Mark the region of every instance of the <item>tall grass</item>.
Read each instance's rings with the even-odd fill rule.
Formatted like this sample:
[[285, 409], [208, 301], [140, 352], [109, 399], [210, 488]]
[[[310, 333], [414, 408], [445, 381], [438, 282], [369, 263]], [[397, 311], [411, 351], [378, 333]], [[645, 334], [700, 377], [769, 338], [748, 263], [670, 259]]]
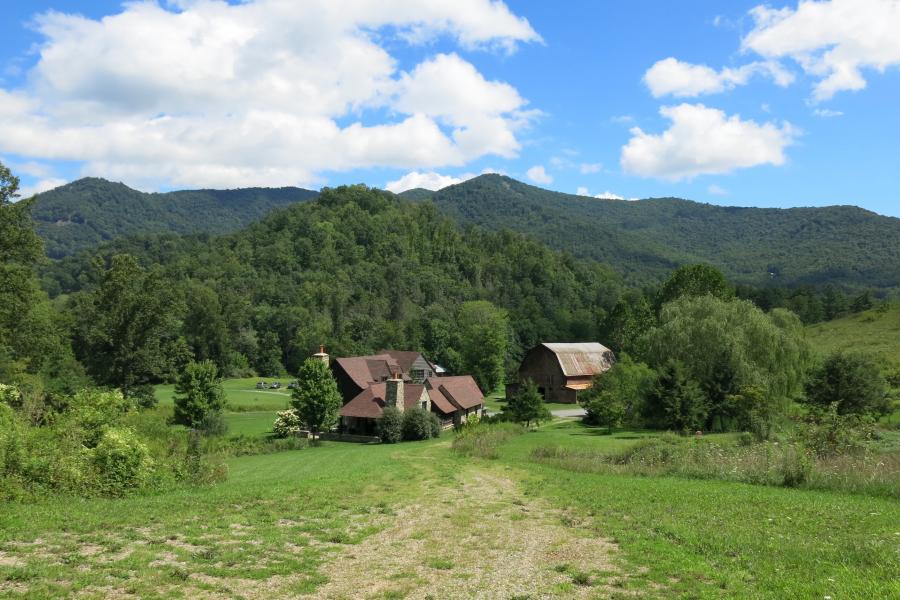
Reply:
[[522, 434], [524, 430], [521, 425], [510, 423], [503, 423], [491, 424], [481, 423], [475, 426], [464, 427], [460, 430], [452, 444], [452, 449], [455, 453], [467, 456], [473, 456], [490, 459], [499, 458], [499, 447], [513, 436]]
[[856, 454], [818, 458], [800, 444], [771, 442], [752, 444], [724, 444], [701, 439], [680, 438], [673, 435], [664, 435], [658, 438], [643, 440], [623, 451], [614, 453], [582, 448], [578, 449], [555, 446], [538, 447], [531, 452], [531, 460], [569, 470], [583, 472], [621, 473], [650, 476], [674, 476], [697, 479], [714, 479], [763, 485], [842, 491], [895, 498], [900, 498], [900, 453], [880, 453], [869, 451]]

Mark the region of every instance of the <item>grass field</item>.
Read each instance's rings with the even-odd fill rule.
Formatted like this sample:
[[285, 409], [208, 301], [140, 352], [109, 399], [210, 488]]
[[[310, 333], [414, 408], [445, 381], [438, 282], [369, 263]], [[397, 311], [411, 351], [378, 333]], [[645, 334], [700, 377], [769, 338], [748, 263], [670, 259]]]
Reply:
[[548, 444], [617, 450], [653, 433], [621, 432], [611, 436], [570, 421], [558, 421], [507, 441], [495, 461], [458, 457], [449, 451], [450, 433], [435, 441], [392, 446], [327, 443], [313, 449], [231, 459], [229, 481], [207, 488], [185, 488], [163, 494], [115, 500], [52, 499], [29, 505], [8, 504], [0, 512], [0, 597], [48, 598], [74, 595], [79, 597], [330, 598], [560, 597], [809, 598], [899, 598], [900, 505], [895, 501], [865, 496], [686, 479], [572, 472], [530, 461], [531, 450]]
[[807, 337], [815, 349], [821, 353], [825, 354], [842, 349], [860, 350], [874, 354], [881, 360], [885, 371], [892, 369], [900, 369], [900, 303], [896, 302], [888, 305], [828, 322], [814, 325], [807, 328]]

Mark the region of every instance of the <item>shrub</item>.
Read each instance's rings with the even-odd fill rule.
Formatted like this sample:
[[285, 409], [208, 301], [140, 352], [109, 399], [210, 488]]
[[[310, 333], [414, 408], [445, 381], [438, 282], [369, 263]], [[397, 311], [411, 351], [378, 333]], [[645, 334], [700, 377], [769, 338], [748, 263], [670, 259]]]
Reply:
[[874, 427], [874, 421], [871, 417], [852, 414], [839, 414], [838, 403], [833, 403], [825, 411], [814, 411], [798, 424], [796, 433], [797, 437], [808, 448], [818, 456], [823, 457], [844, 454], [857, 454], [863, 452], [871, 441], [876, 440], [877, 433]]
[[98, 487], [102, 494], [115, 496], [122, 495], [139, 487], [149, 479], [153, 472], [153, 462], [146, 446], [131, 430], [122, 428], [110, 428], [104, 432], [97, 445], [92, 452], [92, 463], [96, 470]]
[[839, 414], [868, 414], [878, 416], [886, 414], [890, 408], [887, 383], [879, 371], [875, 360], [857, 352], [837, 352], [828, 357], [820, 367], [814, 371], [806, 387], [806, 400], [812, 405], [824, 409], [835, 403]]
[[276, 418], [273, 424], [273, 435], [279, 438], [296, 437], [303, 429], [303, 424], [299, 413], [294, 409], [277, 412]]
[[[429, 423], [431, 431], [431, 437], [436, 438], [440, 437], [443, 429], [441, 421], [437, 415], [433, 412], [429, 412]], [[478, 418], [477, 415], [474, 415], [469, 418], [469, 420], [475, 419], [477, 423]]]
[[517, 394], [511, 397], [503, 408], [503, 412], [508, 420], [516, 422], [525, 423], [527, 427], [533, 422], [538, 423], [552, 418], [551, 414], [544, 403], [544, 399], [540, 394], [536, 385], [530, 380], [526, 380], [522, 384]]
[[158, 400], [155, 394], [154, 386], [147, 384], [133, 387], [129, 392], [130, 397], [138, 408], [144, 410], [148, 410], [156, 407], [158, 403]]
[[228, 425], [222, 411], [210, 411], [205, 414], [197, 425], [197, 429], [206, 436], [221, 436], [227, 433]]
[[91, 448], [97, 445], [107, 429], [117, 423], [131, 409], [131, 404], [118, 390], [110, 391], [104, 391], [96, 389], [85, 389], [75, 394], [70, 403], [68, 409], [69, 417], [75, 425], [84, 431], [84, 443], [87, 447]]
[[432, 435], [432, 423], [430, 413], [418, 407], [405, 410], [402, 415], [401, 432], [403, 441], [413, 441], [429, 439]]
[[394, 407], [390, 406], [384, 409], [382, 418], [378, 422], [378, 428], [379, 436], [383, 443], [396, 443], [400, 441], [402, 437], [403, 423], [403, 416], [401, 412]]

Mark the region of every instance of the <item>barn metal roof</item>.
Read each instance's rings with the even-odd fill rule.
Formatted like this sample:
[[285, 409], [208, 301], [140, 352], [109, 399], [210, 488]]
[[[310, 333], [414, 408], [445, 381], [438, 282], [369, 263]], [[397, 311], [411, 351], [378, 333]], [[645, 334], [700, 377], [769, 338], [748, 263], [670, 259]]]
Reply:
[[615, 360], [613, 352], [598, 342], [584, 342], [582, 343], [543, 343], [542, 345], [555, 354], [558, 360], [564, 375], [568, 377], [591, 376], [607, 371], [614, 364]]

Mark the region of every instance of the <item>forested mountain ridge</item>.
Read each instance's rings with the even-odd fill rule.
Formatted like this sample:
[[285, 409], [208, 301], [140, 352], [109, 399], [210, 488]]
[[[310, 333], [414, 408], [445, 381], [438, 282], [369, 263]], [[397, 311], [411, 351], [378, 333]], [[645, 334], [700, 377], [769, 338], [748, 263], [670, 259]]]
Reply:
[[146, 193], [135, 190], [121, 183], [114, 183], [98, 178], [85, 178], [38, 195], [32, 205], [32, 215], [38, 233], [44, 240], [47, 253], [51, 258], [61, 258], [123, 236], [169, 232], [178, 233], [226, 233], [240, 229], [275, 209], [314, 198], [318, 192], [294, 187], [276, 188], [251, 188], [232, 190], [191, 190], [162, 193]]
[[[166, 307], [155, 311], [160, 322], [155, 339], [175, 359], [179, 342], [195, 357], [214, 360], [225, 373], [291, 373], [322, 342], [336, 355], [368, 354], [382, 348], [421, 348], [441, 364], [457, 370], [462, 343], [457, 325], [462, 305], [470, 301], [488, 301], [504, 312], [514, 356], [543, 339], [596, 339], [605, 316], [621, 293], [621, 279], [608, 268], [594, 261], [578, 261], [519, 234], [461, 226], [428, 203], [411, 203], [387, 192], [359, 186], [324, 189], [314, 202], [282, 208], [237, 232], [223, 235], [158, 235], [122, 238], [48, 266], [44, 284], [68, 295], [71, 313], [77, 315], [75, 349], [91, 373], [102, 372], [108, 362], [90, 343], [106, 336], [92, 333], [106, 317], [94, 307], [109, 306], [109, 312], [120, 312], [120, 302], [104, 301], [104, 289], [134, 288], [133, 297], [153, 299]], [[169, 377], [165, 367], [141, 376], [151, 380]], [[134, 256], [134, 265], [124, 260], [123, 254]]]
[[[884, 290], [900, 287], [900, 219], [882, 216], [854, 206], [781, 209], [725, 207], [672, 198], [649, 199], [638, 201], [606, 200], [549, 191], [492, 173], [432, 193], [431, 200], [444, 213], [459, 221], [494, 229], [512, 229], [581, 258], [592, 258], [606, 263], [625, 276], [628, 281], [639, 284], [656, 282], [682, 263], [707, 262], [722, 270], [733, 282], [757, 285], [839, 285], [850, 288], [866, 287]], [[407, 199], [420, 200], [425, 196], [417, 191]]]

